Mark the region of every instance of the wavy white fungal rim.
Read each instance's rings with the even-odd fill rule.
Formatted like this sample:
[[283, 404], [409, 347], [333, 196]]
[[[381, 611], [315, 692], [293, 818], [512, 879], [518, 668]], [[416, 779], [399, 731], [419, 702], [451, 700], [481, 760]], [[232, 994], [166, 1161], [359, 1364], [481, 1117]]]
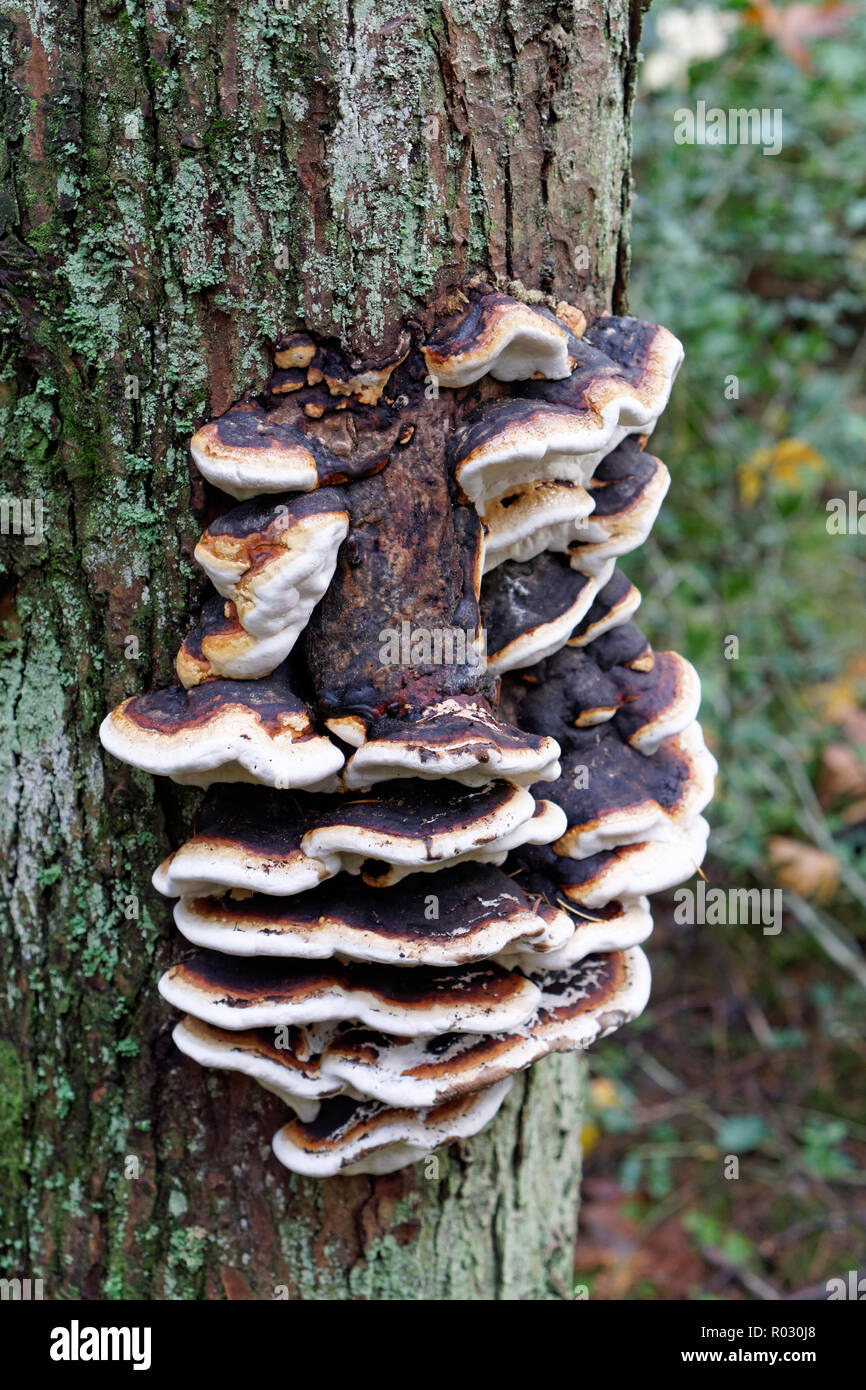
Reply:
[[[649, 998], [651, 977], [648, 959], [639, 948], [618, 951], [624, 979], [609, 994], [568, 1017], [556, 1016], [564, 1001], [561, 993], [545, 991], [548, 976], [538, 975], [538, 1000], [533, 1014], [515, 1029], [482, 1036], [463, 1034], [451, 1038], [440, 1052], [430, 1054], [428, 1038], [382, 1038], [371, 1043], [376, 1059], [353, 1059], [351, 1033], [346, 1048], [339, 1025], [327, 1023], [308, 1027], [292, 1062], [263, 1055], [264, 1048], [250, 1031], [233, 1034], [190, 1016], [175, 1028], [174, 1037], [180, 1049], [204, 1065], [242, 1072], [278, 1095], [304, 1119], [311, 1118], [312, 1102], [341, 1095], [398, 1108], [422, 1109], [481, 1091], [522, 1070], [554, 1051], [584, 1049], [642, 1013]], [[586, 986], [579, 979], [573, 987], [575, 1002], [586, 996]]]
[[[375, 882], [382, 887], [391, 887], [413, 872], [434, 872], [443, 867], [450, 867], [470, 861], [485, 864], [502, 865], [512, 850], [528, 844], [539, 845], [550, 844], [567, 831], [567, 818], [559, 806], [549, 800], [537, 801], [534, 815], [494, 841], [484, 846], [454, 855], [446, 862], [419, 862], [413, 865], [394, 864], [388, 873], [375, 877]], [[344, 855], [342, 857], [343, 868], [350, 872], [361, 872], [362, 857]], [[368, 882], [373, 880], [373, 875], [365, 875]]]
[[465, 1098], [463, 1104], [441, 1106], [429, 1110], [393, 1111], [382, 1125], [373, 1130], [362, 1131], [337, 1150], [315, 1152], [296, 1143], [286, 1126], [274, 1136], [273, 1149], [278, 1160], [291, 1170], [307, 1176], [327, 1177], [337, 1175], [384, 1174], [396, 1171], [418, 1161], [437, 1147], [474, 1135], [492, 1120], [513, 1085], [513, 1078], [509, 1077], [486, 1090]]
[[[297, 626], [294, 622], [274, 634], [260, 638], [243, 631], [234, 636], [229, 644], [211, 643], [206, 636], [202, 643], [202, 651], [210, 669], [211, 677], [235, 680], [256, 680], [272, 674], [290, 654], [304, 625]], [[220, 650], [221, 645], [230, 645], [230, 651]], [[183, 681], [183, 674], [179, 666], [178, 672]]]
[[699, 868], [705, 856], [710, 828], [704, 816], [697, 816], [692, 823], [676, 828], [667, 841], [650, 841], [618, 847], [624, 851], [621, 855], [612, 854], [611, 862], [603, 867], [591, 882], [581, 887], [562, 886], [563, 897], [586, 908], [602, 908], [613, 901], [623, 901], [638, 895], [651, 895], [665, 891], [689, 879]]
[[[693, 723], [700, 732], [700, 725], [696, 722], [701, 700], [701, 683], [697, 672], [690, 662], [675, 652], [656, 653], [656, 660], [662, 657], [675, 663], [678, 671], [677, 691], [675, 701], [629, 736], [628, 741], [633, 748], [648, 756], [652, 756], [666, 739], [683, 734]], [[713, 778], [717, 772], [714, 759]]]
[[567, 848], [560, 839], [556, 849], [574, 859], [583, 859], [599, 853], [637, 843], [651, 842], [655, 844], [676, 840], [680, 827], [691, 824], [711, 801], [718, 766], [715, 759], [706, 747], [700, 725], [695, 722], [668, 741], [687, 757], [691, 768], [680, 802], [672, 813], [651, 798], [620, 810], [606, 812], [600, 822], [578, 832], [571, 826], [566, 834]]
[[635, 504], [609, 517], [591, 514], [577, 527], [576, 534], [572, 539], [580, 542], [571, 552], [572, 567], [583, 573], [601, 573], [606, 565], [631, 552], [644, 543], [649, 535], [670, 485], [670, 474], [665, 465], [661, 465], [650, 485], [644, 490]]
[[348, 533], [348, 517], [314, 514], [303, 518], [274, 540], [270, 548], [278, 549], [276, 556], [259, 569], [219, 556], [220, 537], [214, 537], [207, 547], [202, 541], [196, 547], [195, 558], [220, 594], [235, 604], [239, 621], [247, 632], [260, 639], [278, 636], [288, 630], [294, 634], [291, 645], [307, 624], [313, 609], [327, 590], [335, 571], [339, 548]]
[[[587, 582], [572, 605], [549, 621], [541, 622], [521, 633], [500, 650], [488, 657], [487, 668], [492, 674], [499, 676], [513, 670], [538, 664], [561, 649], [568, 641], [575, 628], [588, 613], [599, 593], [609, 581], [616, 563], [612, 560], [605, 563], [598, 574], [587, 576]], [[626, 620], [616, 614], [606, 625], [612, 627]], [[638, 594], [635, 608], [641, 600]]]
[[485, 508], [483, 519], [486, 529], [484, 549], [484, 574], [509, 560], [526, 562], [546, 550], [564, 551], [584, 534], [582, 524], [595, 508], [595, 500], [585, 488], [554, 480], [527, 484], [489, 502]]
[[462, 491], [482, 515], [490, 502], [521, 486], [543, 482], [569, 482], [586, 488], [600, 462], [629, 434], [639, 430], [648, 433], [658, 417], [647, 413], [647, 425], [631, 428], [619, 425], [619, 405], [613, 401], [604, 409], [612, 421], [595, 427], [580, 426], [581, 415], [576, 411], [553, 406], [530, 421], [510, 423], [488, 442], [479, 446], [456, 464], [455, 474]]
[[364, 986], [362, 982], [343, 984], [336, 981], [301, 999], [282, 999], [276, 996], [241, 1006], [231, 1003], [228, 988], [225, 997], [219, 996], [215, 988], [208, 994], [185, 981], [174, 966], [159, 980], [159, 991], [168, 1002], [180, 1010], [226, 1031], [308, 1026], [312, 1024], [352, 1020], [375, 1030], [402, 1037], [431, 1036], [454, 1031], [483, 1035], [517, 1028], [533, 1015], [542, 995], [539, 989], [530, 979], [512, 971], [510, 992], [505, 999], [492, 998], [485, 1004], [459, 999], [459, 990], [453, 990], [451, 1000], [440, 1000], [432, 993], [421, 1008], [401, 1008], [398, 1001]]
[[648, 898], [643, 894], [622, 902], [619, 914], [612, 918], [593, 917], [591, 912], [582, 912], [574, 917], [572, 934], [566, 943], [557, 950], [550, 951], [540, 950], [531, 943], [517, 941], [511, 944], [497, 957], [506, 966], [516, 965], [525, 970], [554, 971], [569, 969], [589, 955], [615, 951], [623, 951], [642, 945], [652, 933], [653, 921]]
[[208, 427], [204, 426], [193, 438], [190, 445], [191, 456], [202, 475], [210, 482], [239, 501], [245, 501], [263, 493], [281, 493], [287, 491], [308, 492], [319, 486], [319, 477], [313, 453], [300, 445], [280, 450], [258, 450], [224, 445], [218, 457], [206, 451], [199, 441], [200, 437]]
[[515, 786], [509, 800], [493, 811], [481, 816], [472, 824], [458, 829], [433, 830], [421, 841], [417, 835], [346, 823], [311, 827], [302, 837], [301, 848], [312, 857], [324, 858], [337, 857], [349, 871], [358, 871], [366, 859], [378, 859], [398, 866], [421, 867], [435, 861], [438, 866], [446, 862], [454, 862], [479, 848], [496, 844], [496, 848], [504, 848], [511, 835], [536, 814], [536, 802], [527, 789]]
[[336, 774], [344, 764], [344, 755], [327, 737], [311, 733], [301, 735], [287, 727], [271, 736], [254, 713], [239, 705], [229, 705], [209, 718], [204, 725], [172, 731], [147, 730], [123, 717], [128, 700], [103, 720], [99, 736], [106, 750], [121, 760], [151, 774], [168, 776], [179, 784], [206, 788], [215, 782], [241, 782], [312, 791], [332, 791], [336, 784]]
[[[650, 996], [651, 972], [647, 956], [638, 946], [622, 952], [625, 980], [612, 996], [569, 1019], [554, 1021], [551, 1017], [562, 999], [555, 993], [545, 993], [542, 979], [537, 1013], [513, 1032], [490, 1037], [488, 1055], [484, 1057], [485, 1041], [463, 1038], [452, 1044], [458, 1063], [452, 1073], [425, 1079], [425, 1062], [429, 1068], [431, 1059], [418, 1042], [396, 1043], [384, 1050], [375, 1069], [338, 1055], [323, 1058], [327, 1076], [342, 1080], [344, 1093], [369, 1096], [395, 1107], [441, 1104], [458, 1096], [475, 1093], [529, 1067], [551, 1052], [584, 1050], [642, 1014]], [[460, 1053], [470, 1053], [467, 1064], [460, 1066]], [[472, 1054], [477, 1048], [482, 1060], [473, 1063]]]
[[424, 937], [417, 942], [408, 936], [394, 943], [390, 937], [339, 919], [336, 914], [323, 914], [314, 923], [300, 922], [295, 925], [232, 920], [216, 922], [196, 910], [196, 899], [188, 896], [175, 904], [174, 921], [185, 938], [197, 946], [243, 957], [265, 956], [319, 961], [337, 956], [362, 962], [390, 965], [452, 967], [498, 957], [522, 944], [531, 943], [535, 949], [528, 953], [527, 959], [548, 960], [547, 952], [562, 948], [574, 935], [575, 922], [565, 910], [556, 911], [549, 922], [534, 912], [518, 910], [498, 918], [492, 916], [482, 931], [473, 931], [469, 944], [461, 944], [460, 938], [438, 942]]
[[[560, 775], [559, 746], [553, 738], [542, 739], [537, 749], [528, 743], [515, 747], [520, 731], [506, 726], [482, 710], [474, 710], [467, 714], [466, 709], [455, 702], [443, 701], [422, 718], [407, 722], [403, 739], [367, 739], [350, 757], [341, 779], [342, 785], [348, 789], [362, 789], [382, 781], [405, 778], [426, 780], [448, 778], [470, 787], [482, 786], [496, 779], [505, 779], [527, 788], [537, 782], [554, 780]], [[469, 727], [454, 734], [451, 746], [438, 744], [434, 736], [436, 722], [450, 713]], [[425, 729], [431, 730], [430, 741], [425, 743]]]
[[538, 309], [517, 300], [489, 306], [483, 316], [482, 341], [471, 343], [463, 350], [439, 352], [433, 343], [422, 349], [428, 369], [439, 385], [453, 389], [471, 385], [487, 374], [504, 383], [529, 379], [537, 374], [549, 379], [564, 379], [572, 373], [573, 361], [569, 353], [571, 339], [567, 328], [553, 316], [540, 313]]

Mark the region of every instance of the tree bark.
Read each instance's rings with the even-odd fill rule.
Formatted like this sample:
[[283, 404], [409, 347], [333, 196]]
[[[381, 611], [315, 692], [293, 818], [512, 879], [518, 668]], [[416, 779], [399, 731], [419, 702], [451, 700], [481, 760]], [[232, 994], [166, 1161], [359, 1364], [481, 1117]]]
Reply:
[[409, 318], [423, 322], [474, 272], [578, 302], [590, 313], [623, 306], [626, 269], [630, 98], [641, 0], [292, 0], [286, 12], [261, 0], [1, 1], [3, 155], [0, 165], [0, 280], [4, 325], [0, 405], [5, 457], [1, 497], [23, 503], [0, 535], [2, 672], [0, 832], [4, 853], [0, 1081], [1, 1274], [44, 1279], [46, 1298], [569, 1298], [578, 1201], [583, 1066], [577, 1057], [553, 1057], [519, 1080], [491, 1131], [392, 1177], [305, 1181], [283, 1171], [269, 1153], [282, 1106], [243, 1078], [205, 1072], [175, 1052], [155, 980], [180, 949], [169, 911], [149, 885], [151, 870], [187, 829], [198, 795], [103, 759], [96, 736], [101, 716], [126, 695], [167, 682], [200, 578], [191, 561], [205, 497], [186, 450], [194, 426], [264, 384], [276, 333], [300, 327], [335, 338], [366, 363], [392, 353]]

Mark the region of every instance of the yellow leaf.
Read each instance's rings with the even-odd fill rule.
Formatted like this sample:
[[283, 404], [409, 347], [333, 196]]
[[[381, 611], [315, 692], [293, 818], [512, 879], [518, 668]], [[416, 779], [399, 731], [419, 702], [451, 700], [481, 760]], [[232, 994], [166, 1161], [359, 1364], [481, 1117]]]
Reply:
[[592, 1108], [596, 1110], [605, 1109], [617, 1109], [622, 1108], [622, 1101], [615, 1083], [608, 1078], [600, 1077], [592, 1080], [590, 1084], [590, 1093]]
[[772, 451], [775, 468], [785, 468], [792, 466], [813, 468], [819, 471], [826, 471], [826, 461], [812, 446], [801, 440], [792, 437], [781, 440]]
[[840, 724], [866, 704], [866, 656], [858, 654], [848, 661], [845, 668], [835, 681], [819, 683], [808, 690], [810, 704], [820, 712], [827, 723]]
[[742, 465], [738, 471], [740, 498], [745, 505], [752, 506], [760, 494], [761, 488], [761, 473], [755, 468], [748, 464]]
[[589, 1153], [597, 1145], [600, 1135], [599, 1127], [594, 1121], [586, 1124], [582, 1127], [581, 1136], [582, 1148], [585, 1155]]
[[827, 472], [826, 461], [811, 445], [793, 436], [779, 441], [772, 447], [757, 450], [746, 462], [739, 466], [738, 473], [741, 500], [747, 505], [752, 505], [759, 495], [765, 477], [793, 489], [803, 486], [804, 476], [810, 471]]

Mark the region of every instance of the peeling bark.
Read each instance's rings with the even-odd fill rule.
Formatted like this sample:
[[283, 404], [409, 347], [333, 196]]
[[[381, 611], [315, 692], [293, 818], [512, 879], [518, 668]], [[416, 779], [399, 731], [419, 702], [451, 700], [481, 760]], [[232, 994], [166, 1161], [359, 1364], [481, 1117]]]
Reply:
[[0, 119], [6, 137], [0, 158], [3, 498], [42, 502], [44, 537], [26, 536], [27, 508], [0, 538], [0, 751], [4, 985], [0, 1010], [0, 1273], [44, 1278], [47, 1298], [568, 1298], [577, 1209], [582, 1067], [577, 1058], [551, 1058], [522, 1079], [490, 1133], [438, 1156], [438, 1170], [310, 1183], [286, 1174], [268, 1154], [280, 1104], [239, 1078], [205, 1073], [176, 1054], [154, 982], [178, 951], [168, 908], [150, 889], [149, 872], [188, 826], [197, 795], [104, 761], [95, 735], [101, 715], [127, 695], [166, 681], [201, 581], [190, 560], [210, 499], [188, 463], [187, 441], [197, 423], [263, 386], [275, 336], [298, 327], [336, 339], [363, 363], [393, 354], [407, 320], [426, 321], [476, 271], [579, 302], [590, 312], [622, 305], [626, 266], [630, 88], [641, 14], [636, 0], [431, 0], [409, 8], [395, 0], [294, 0], [287, 14], [259, 0], [239, 5], [213, 0], [0, 1]]

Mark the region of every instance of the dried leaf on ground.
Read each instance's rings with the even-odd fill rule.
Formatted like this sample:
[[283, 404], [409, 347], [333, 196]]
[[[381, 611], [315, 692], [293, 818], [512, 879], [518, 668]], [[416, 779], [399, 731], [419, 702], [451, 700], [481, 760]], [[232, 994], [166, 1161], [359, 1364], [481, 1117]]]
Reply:
[[770, 836], [766, 842], [769, 861], [783, 887], [798, 893], [803, 898], [825, 901], [831, 899], [839, 884], [839, 864], [833, 855], [808, 843], [784, 836]]

